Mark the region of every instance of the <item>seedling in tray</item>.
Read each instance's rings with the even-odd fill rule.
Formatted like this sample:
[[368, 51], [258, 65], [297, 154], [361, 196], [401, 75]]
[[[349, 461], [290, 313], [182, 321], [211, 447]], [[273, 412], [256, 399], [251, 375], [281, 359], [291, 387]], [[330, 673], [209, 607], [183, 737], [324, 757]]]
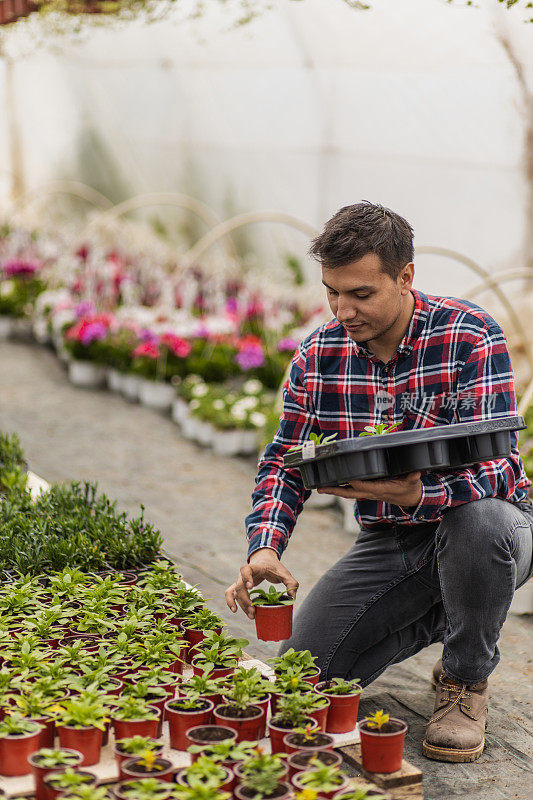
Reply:
[[284, 591], [277, 591], [272, 584], [267, 592], [262, 589], [253, 589], [250, 593], [255, 611], [255, 620], [257, 637], [262, 640], [269, 641], [280, 641], [289, 639], [292, 633], [292, 620], [294, 599]]

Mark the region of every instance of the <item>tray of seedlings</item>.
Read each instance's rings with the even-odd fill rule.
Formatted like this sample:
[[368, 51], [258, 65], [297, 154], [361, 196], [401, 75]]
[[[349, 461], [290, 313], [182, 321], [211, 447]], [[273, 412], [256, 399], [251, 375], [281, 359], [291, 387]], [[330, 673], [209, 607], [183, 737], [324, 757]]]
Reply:
[[310, 489], [344, 484], [354, 480], [392, 478], [414, 471], [445, 471], [461, 469], [473, 464], [505, 457], [511, 455], [511, 433], [526, 428], [522, 416], [509, 416], [478, 422], [467, 422], [408, 430], [397, 431], [395, 426], [378, 425], [369, 427], [356, 438], [337, 440], [335, 434], [325, 437], [312, 434], [310, 441], [293, 447], [284, 455], [283, 464], [285, 468], [298, 468], [302, 476], [305, 488]]
[[[164, 800], [175, 793], [189, 800], [208, 800], [204, 786], [195, 794], [198, 783], [213, 786], [213, 800], [230, 787], [241, 800], [264, 794], [278, 798], [292, 791], [294, 775], [314, 770], [309, 786], [321, 794], [350, 788], [335, 747], [358, 742], [357, 711], [361, 689], [357, 681], [320, 681], [320, 673], [309, 651], [290, 650], [267, 665], [245, 656], [246, 640], [231, 637], [220, 617], [211, 611], [197, 588], [186, 585], [173, 563], [161, 558], [140, 571], [109, 570], [96, 574], [68, 567], [47, 576], [31, 577], [11, 573], [0, 587], [1, 654], [0, 677], [0, 792], [9, 798], [36, 794], [38, 800], [52, 800], [61, 793], [73, 800], [105, 800], [112, 783], [116, 797], [125, 800]], [[271, 607], [281, 605], [269, 590]]]

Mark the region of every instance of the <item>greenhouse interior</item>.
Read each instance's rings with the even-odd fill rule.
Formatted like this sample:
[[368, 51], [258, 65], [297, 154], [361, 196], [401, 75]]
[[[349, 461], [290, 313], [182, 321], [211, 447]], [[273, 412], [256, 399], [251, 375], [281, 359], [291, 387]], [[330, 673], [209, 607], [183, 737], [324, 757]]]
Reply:
[[366, 800], [533, 800], [533, 3], [520, 0], [0, 0], [0, 780], [0, 800]]

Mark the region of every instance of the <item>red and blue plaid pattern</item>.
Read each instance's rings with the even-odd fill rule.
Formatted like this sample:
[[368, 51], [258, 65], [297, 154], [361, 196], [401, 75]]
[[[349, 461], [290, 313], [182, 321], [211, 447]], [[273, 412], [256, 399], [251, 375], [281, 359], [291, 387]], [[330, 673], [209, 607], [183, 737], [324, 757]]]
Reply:
[[[305, 490], [298, 470], [283, 468], [283, 456], [291, 446], [308, 441], [310, 433], [337, 434], [338, 439], [357, 437], [368, 424], [399, 423], [402, 430], [507, 416], [517, 413], [512, 367], [504, 334], [493, 318], [477, 305], [458, 298], [429, 296], [412, 289], [415, 306], [408, 330], [389, 363], [385, 365], [367, 348], [352, 341], [336, 318], [321, 326], [303, 341], [293, 359], [290, 375], [284, 387], [284, 403], [279, 428], [272, 443], [268, 445], [259, 463], [252, 511], [245, 521], [250, 553], [267, 546], [282, 554], [304, 503], [312, 492]], [[362, 499], [355, 502], [355, 516], [363, 527], [369, 528], [392, 524], [408, 525], [440, 520], [448, 508], [487, 497], [498, 497], [513, 502], [525, 500], [531, 481], [527, 478], [518, 450], [517, 433], [511, 433], [512, 453], [510, 457], [477, 464], [469, 468], [448, 473], [428, 472], [422, 475], [423, 496], [417, 508], [405, 508], [384, 502]]]

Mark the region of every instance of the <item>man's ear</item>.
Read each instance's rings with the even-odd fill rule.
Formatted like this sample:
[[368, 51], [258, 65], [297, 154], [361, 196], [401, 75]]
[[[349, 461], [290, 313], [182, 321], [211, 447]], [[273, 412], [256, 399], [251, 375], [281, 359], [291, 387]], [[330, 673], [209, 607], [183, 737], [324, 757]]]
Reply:
[[401, 292], [402, 295], [407, 295], [411, 288], [413, 282], [414, 276], [414, 262], [409, 262], [411, 263], [406, 264], [403, 269], [399, 276]]

